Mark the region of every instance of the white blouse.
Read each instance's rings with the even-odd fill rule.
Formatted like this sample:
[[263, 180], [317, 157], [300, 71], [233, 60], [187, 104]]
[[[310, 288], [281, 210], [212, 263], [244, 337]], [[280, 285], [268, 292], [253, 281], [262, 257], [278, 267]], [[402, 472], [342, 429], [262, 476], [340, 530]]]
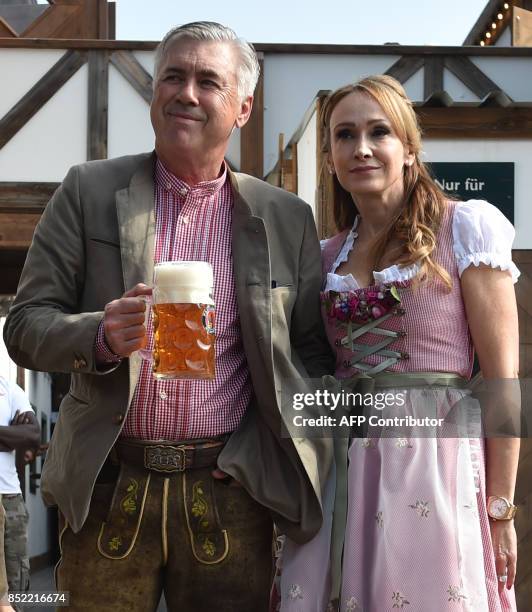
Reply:
[[[495, 206], [483, 200], [471, 200], [457, 203], [454, 210], [452, 230], [453, 236], [453, 251], [457, 262], [459, 277], [471, 264], [478, 267], [481, 263], [491, 267], [509, 271], [515, 284], [520, 274], [511, 257], [511, 249], [515, 233], [513, 226]], [[335, 273], [340, 264], [346, 261], [358, 235], [356, 231], [359, 219], [358, 215], [327, 277], [325, 289], [339, 292], [360, 289], [359, 285], [351, 273], [344, 276]], [[373, 272], [375, 283], [386, 283], [409, 280], [419, 272], [419, 265], [415, 263], [409, 266], [393, 265], [382, 270]], [[322, 246], [326, 241], [322, 241]]]

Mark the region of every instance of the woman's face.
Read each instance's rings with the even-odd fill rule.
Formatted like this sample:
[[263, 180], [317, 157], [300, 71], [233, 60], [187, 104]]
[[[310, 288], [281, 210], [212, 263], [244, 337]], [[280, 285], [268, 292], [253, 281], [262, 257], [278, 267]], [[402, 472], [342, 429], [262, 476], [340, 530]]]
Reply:
[[401, 203], [404, 193], [403, 170], [405, 164], [410, 165], [414, 162], [414, 156], [408, 152], [394, 131], [390, 122], [381, 107], [373, 97], [367, 94], [355, 91], [344, 97], [333, 109], [330, 120], [330, 134], [331, 144], [330, 163], [342, 187], [351, 194], [356, 203], [370, 197], [380, 196], [383, 201]]

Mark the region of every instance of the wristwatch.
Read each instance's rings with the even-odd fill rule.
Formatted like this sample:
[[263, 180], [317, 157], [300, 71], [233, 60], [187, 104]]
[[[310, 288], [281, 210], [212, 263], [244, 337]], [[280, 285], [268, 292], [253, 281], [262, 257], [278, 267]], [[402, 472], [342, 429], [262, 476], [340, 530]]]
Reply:
[[487, 513], [491, 519], [500, 521], [503, 520], [510, 520], [514, 518], [517, 507], [507, 499], [499, 496], [489, 496], [487, 500]]

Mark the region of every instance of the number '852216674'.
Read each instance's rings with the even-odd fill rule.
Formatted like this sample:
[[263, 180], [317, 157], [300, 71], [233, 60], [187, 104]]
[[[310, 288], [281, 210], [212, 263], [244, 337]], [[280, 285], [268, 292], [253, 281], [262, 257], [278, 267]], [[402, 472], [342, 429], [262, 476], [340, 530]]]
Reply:
[[47, 606], [51, 605], [60, 606], [69, 606], [69, 592], [37, 591], [20, 592], [12, 591], [5, 595], [3, 603], [16, 604], [24, 604], [36, 606]]

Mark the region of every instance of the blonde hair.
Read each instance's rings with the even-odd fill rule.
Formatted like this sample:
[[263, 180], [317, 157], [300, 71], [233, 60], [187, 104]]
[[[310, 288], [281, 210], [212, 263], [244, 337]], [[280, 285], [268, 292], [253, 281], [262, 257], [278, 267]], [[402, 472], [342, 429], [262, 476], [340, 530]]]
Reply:
[[[357, 82], [340, 88], [330, 94], [324, 104], [320, 117], [324, 136], [322, 148], [325, 163], [331, 152], [330, 121], [333, 110], [342, 99], [353, 92], [359, 92], [374, 98], [388, 118], [394, 131], [414, 160], [412, 164], [403, 167], [404, 205], [376, 243], [374, 250], [374, 264], [376, 270], [383, 258], [387, 246], [392, 239], [400, 242], [401, 248], [391, 251], [400, 265], [407, 266], [417, 262], [420, 266], [419, 279], [439, 278], [449, 289], [452, 285], [450, 276], [444, 268], [435, 262], [432, 255], [436, 245], [436, 237], [449, 196], [438, 187], [424, 163], [420, 160], [421, 144], [421, 132], [414, 109], [401, 84], [395, 79], [386, 75], [377, 75], [364, 78]], [[340, 184], [335, 174], [331, 176], [326, 170], [326, 162], [321, 170], [321, 180], [331, 188], [334, 220], [339, 231], [351, 227], [358, 212], [353, 198]]]

